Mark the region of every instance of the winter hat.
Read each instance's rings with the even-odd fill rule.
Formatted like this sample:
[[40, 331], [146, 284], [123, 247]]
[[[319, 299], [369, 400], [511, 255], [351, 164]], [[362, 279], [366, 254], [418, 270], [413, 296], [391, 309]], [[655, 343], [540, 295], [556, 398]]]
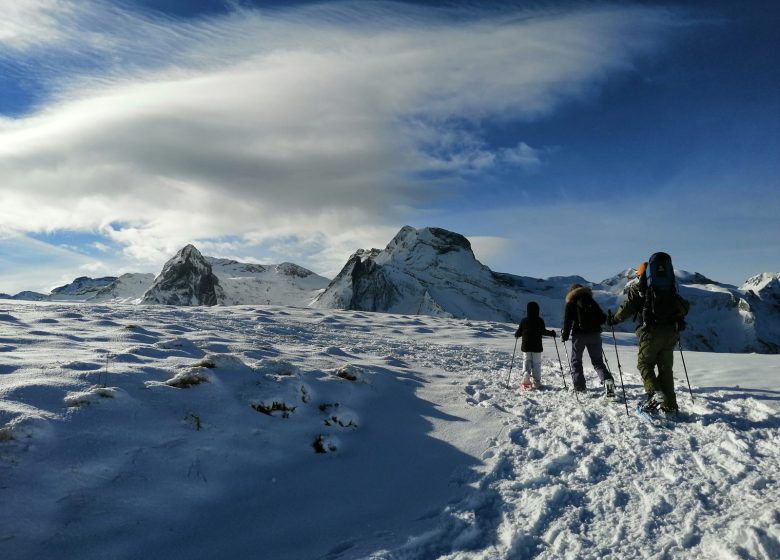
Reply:
[[540, 311], [538, 303], [534, 301], [530, 301], [527, 305], [527, 315], [530, 317], [538, 317]]
[[647, 267], [648, 262], [641, 262], [637, 268], [636, 277], [638, 278], [642, 276], [645, 272]]

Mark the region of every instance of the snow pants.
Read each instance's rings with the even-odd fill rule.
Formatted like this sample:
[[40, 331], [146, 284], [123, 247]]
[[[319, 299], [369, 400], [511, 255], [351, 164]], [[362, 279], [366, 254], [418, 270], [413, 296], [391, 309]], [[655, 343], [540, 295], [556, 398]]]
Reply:
[[587, 349], [591, 362], [598, 375], [601, 382], [613, 378], [604, 363], [601, 337], [601, 333], [578, 333], [572, 335], [572, 355], [571, 360], [572, 380], [575, 390], [586, 390], [586, 382], [583, 369], [583, 353]]
[[[658, 390], [663, 391], [667, 398], [667, 407], [671, 409], [678, 409], [674, 385], [673, 368], [673, 356], [674, 348], [679, 339], [679, 334], [673, 326], [657, 326], [650, 330], [638, 329], [637, 333], [639, 340], [638, 360], [637, 367], [641, 375], [646, 394], [651, 394]], [[655, 370], [657, 365], [657, 375]]]
[[537, 385], [541, 383], [541, 361], [542, 352], [523, 352], [523, 372], [524, 374], [522, 383], [525, 384], [530, 383], [532, 376]]

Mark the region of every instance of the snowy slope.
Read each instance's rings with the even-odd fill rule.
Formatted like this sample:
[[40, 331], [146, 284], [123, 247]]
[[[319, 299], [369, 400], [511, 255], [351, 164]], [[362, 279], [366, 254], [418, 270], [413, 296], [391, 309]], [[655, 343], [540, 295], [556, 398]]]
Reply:
[[[696, 401], [689, 398], [683, 375], [678, 372], [679, 403], [687, 415], [676, 425], [653, 429], [619, 406], [583, 396], [579, 402], [563, 389], [555, 346], [546, 341], [542, 374], [549, 391], [525, 393], [516, 391], [518, 360], [512, 362], [513, 324], [406, 315], [248, 306], [183, 308], [4, 302], [0, 318], [0, 557], [17, 559], [262, 558], [396, 559], [773, 558], [780, 557], [780, 392], [777, 386], [778, 356], [685, 353]], [[630, 400], [640, 398], [634, 336], [619, 335], [619, 355]], [[512, 390], [503, 386], [512, 363]], [[586, 367], [591, 388], [596, 374]], [[606, 347], [613, 367], [614, 349]]]
[[303, 307], [309, 304], [329, 283], [327, 279], [293, 263], [284, 263], [277, 265], [264, 265], [240, 263], [233, 260], [205, 257], [212, 267], [212, 271], [218, 278], [224, 294], [219, 303], [226, 305], [265, 304]]
[[103, 288], [87, 300], [94, 303], [103, 302], [126, 303], [138, 303], [145, 293], [153, 283], [155, 279], [155, 275], [150, 273], [126, 273], [117, 278], [114, 282]]

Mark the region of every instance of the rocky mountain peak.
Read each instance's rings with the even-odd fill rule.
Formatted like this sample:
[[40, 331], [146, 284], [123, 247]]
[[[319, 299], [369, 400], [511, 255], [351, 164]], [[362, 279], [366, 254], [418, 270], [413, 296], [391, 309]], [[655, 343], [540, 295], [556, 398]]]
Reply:
[[756, 293], [767, 292], [772, 292], [780, 293], [780, 273], [768, 273], [768, 272], [753, 276], [744, 283], [741, 289], [746, 290], [750, 290]]
[[307, 269], [293, 263], [285, 262], [280, 264], [275, 267], [275, 271], [286, 276], [291, 276], [295, 277], [304, 278], [308, 277], [314, 274], [313, 272]]
[[440, 228], [431, 227], [416, 229], [410, 226], [404, 226], [386, 247], [385, 252], [394, 253], [416, 250], [421, 245], [430, 247], [439, 255], [455, 251], [464, 251], [472, 252], [470, 241], [460, 234]]
[[111, 276], [112, 277], [92, 278], [83, 276], [77, 278], [70, 283], [52, 289], [52, 295], [73, 296], [86, 294], [92, 292], [96, 292], [114, 282], [118, 278]]
[[144, 295], [142, 301], [146, 303], [154, 303], [172, 305], [214, 305], [219, 302], [222, 292], [217, 276], [213, 274], [211, 265], [193, 245], [188, 244], [163, 266], [163, 270]]

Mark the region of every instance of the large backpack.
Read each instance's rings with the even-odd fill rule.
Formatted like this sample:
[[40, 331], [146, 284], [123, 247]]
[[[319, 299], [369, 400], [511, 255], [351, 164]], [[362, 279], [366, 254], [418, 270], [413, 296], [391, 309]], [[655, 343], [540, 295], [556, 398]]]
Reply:
[[645, 326], [664, 325], [676, 324], [679, 319], [683, 316], [678, 299], [676, 279], [670, 255], [663, 252], [657, 252], [650, 256], [646, 271], [646, 289], [643, 313], [643, 322]]
[[601, 326], [606, 320], [606, 316], [598, 304], [590, 294], [583, 294], [576, 298], [577, 321], [579, 327], [579, 331], [586, 333], [591, 332], [601, 332]]

